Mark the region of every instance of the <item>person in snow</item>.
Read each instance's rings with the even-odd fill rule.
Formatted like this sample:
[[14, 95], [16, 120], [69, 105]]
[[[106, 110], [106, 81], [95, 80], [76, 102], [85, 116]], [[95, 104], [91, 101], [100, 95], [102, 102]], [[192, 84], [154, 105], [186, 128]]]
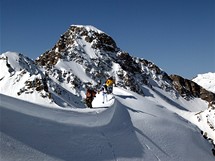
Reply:
[[94, 89], [90, 88], [88, 88], [86, 92], [86, 97], [85, 101], [87, 106], [90, 108], [92, 108], [92, 102], [94, 98], [95, 96], [96, 98], [96, 91]]
[[115, 79], [112, 78], [114, 77], [111, 77], [107, 79], [105, 83], [107, 87], [107, 93], [109, 94], [113, 93], [113, 84], [115, 84]]
[[100, 89], [98, 93], [101, 92], [102, 92], [103, 98], [103, 102], [101, 103], [104, 103], [106, 99], [107, 102], [107, 93], [108, 93], [106, 84], [104, 84], [101, 89]]

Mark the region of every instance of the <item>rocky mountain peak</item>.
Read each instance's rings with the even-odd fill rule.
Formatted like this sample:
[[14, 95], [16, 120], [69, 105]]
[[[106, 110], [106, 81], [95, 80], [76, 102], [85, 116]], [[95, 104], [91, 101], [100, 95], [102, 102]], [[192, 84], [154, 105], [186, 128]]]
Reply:
[[84, 54], [85, 56], [90, 53], [92, 54], [88, 55], [88, 59], [91, 58], [96, 58], [104, 52], [107, 53], [115, 53], [120, 50], [119, 49], [116, 44], [114, 40], [109, 36], [108, 35], [92, 26], [88, 26], [72, 25], [64, 34], [60, 36], [60, 38], [53, 48], [51, 50], [47, 51], [38, 58], [36, 59], [36, 63], [40, 65], [45, 67], [50, 68], [57, 63], [59, 59], [62, 59], [70, 61], [76, 59], [76, 60], [85, 57], [83, 56]]
[[[104, 80], [111, 76], [115, 77], [117, 80], [117, 84], [125, 88], [128, 88], [140, 94], [144, 94], [142, 84], [143, 83], [151, 87], [156, 84], [166, 88], [170, 88], [170, 82], [171, 80], [168, 75], [153, 63], [148, 61], [144, 59], [136, 58], [132, 57], [129, 53], [123, 51], [118, 48], [114, 40], [108, 35], [92, 26], [88, 26], [72, 25], [60, 38], [53, 48], [40, 56], [36, 61], [37, 64], [46, 68], [49, 74], [53, 75], [54, 71], [58, 70], [58, 73], [74, 73], [73, 66], [72, 68], [71, 63], [81, 65], [88, 77], [88, 81], [93, 82], [104, 82]], [[59, 69], [60, 64], [64, 66], [67, 64], [67, 69], [61, 70], [63, 69]], [[82, 79], [80, 74], [74, 74], [77, 76], [77, 80], [81, 81]], [[71, 62], [69, 64], [66, 62]], [[63, 78], [59, 80], [64, 80]], [[60, 76], [64, 74], [60, 74]]]
[[[92, 26], [72, 25], [60, 38], [53, 48], [42, 55], [36, 60], [37, 64], [46, 68], [50, 76], [55, 78], [62, 83], [66, 81], [68, 83], [75, 84], [75, 94], [80, 93], [86, 81], [95, 85], [99, 82], [104, 82], [108, 77], [112, 76], [116, 79], [117, 85], [127, 89], [129, 89], [142, 95], [144, 95], [145, 85], [151, 88], [155, 87], [155, 86], [163, 89], [167, 91], [171, 91], [177, 95], [177, 90], [184, 98], [199, 97], [203, 97], [202, 91], [199, 86], [180, 77], [173, 76], [171, 77], [157, 66], [153, 63], [142, 58], [136, 58], [118, 48], [114, 40], [108, 35], [102, 31]], [[83, 72], [87, 74], [87, 77], [84, 81], [81, 74], [74, 72], [74, 64], [77, 68], [77, 65], [83, 69]], [[213, 99], [210, 93], [209, 98], [204, 97], [204, 99], [209, 100]], [[182, 84], [181, 87], [177, 86], [178, 84]], [[72, 82], [67, 80], [73, 80]]]

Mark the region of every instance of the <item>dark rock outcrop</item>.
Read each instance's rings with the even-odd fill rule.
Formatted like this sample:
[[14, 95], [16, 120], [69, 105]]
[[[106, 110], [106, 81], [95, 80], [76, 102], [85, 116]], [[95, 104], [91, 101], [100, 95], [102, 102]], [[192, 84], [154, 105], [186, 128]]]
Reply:
[[194, 97], [199, 98], [200, 98], [207, 101], [208, 102], [214, 101], [215, 99], [215, 94], [211, 92], [207, 91], [207, 90], [200, 86], [196, 83], [190, 80], [189, 80], [177, 75], [170, 75], [170, 77], [172, 80], [173, 85], [177, 91], [178, 91], [181, 96], [188, 100]]
[[[70, 60], [75, 57], [77, 58], [78, 57], [82, 58], [82, 54], [84, 53], [83, 49], [84, 45], [80, 48], [76, 47], [77, 43], [76, 43], [79, 38], [80, 40], [82, 36], [86, 42], [90, 43], [92, 49], [97, 50], [101, 52], [110, 52], [110, 53], [119, 51], [119, 49], [116, 44], [114, 40], [109, 36], [106, 34], [102, 32], [97, 32], [92, 30], [90, 31], [87, 30], [86, 27], [72, 25], [63, 35], [61, 35], [59, 40], [51, 50], [47, 51], [35, 60], [36, 64], [43, 66], [47, 68], [51, 68], [53, 66], [57, 63], [59, 59], [64, 59], [65, 57], [70, 58]], [[73, 52], [68, 51], [73, 48]]]

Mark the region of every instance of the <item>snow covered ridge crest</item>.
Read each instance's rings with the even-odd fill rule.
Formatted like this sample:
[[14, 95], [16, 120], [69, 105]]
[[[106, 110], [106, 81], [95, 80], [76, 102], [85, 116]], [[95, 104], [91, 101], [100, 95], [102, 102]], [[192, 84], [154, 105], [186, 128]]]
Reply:
[[47, 83], [45, 82], [43, 73], [42, 72], [37, 66], [34, 61], [27, 57], [19, 53], [20, 54], [13, 52], [7, 52], [0, 55], [0, 66], [1, 70], [0, 77], [0, 81], [1, 93], [11, 96], [30, 101], [37, 103], [39, 103], [42, 98], [47, 98], [51, 99], [51, 95], [48, 89]]
[[[0, 67], [2, 71], [0, 74], [0, 89], [1, 89], [0, 93], [3, 94], [14, 97], [31, 102], [38, 104], [41, 104], [49, 106], [53, 106], [57, 105], [62, 107], [66, 105], [66, 101], [63, 100], [69, 97], [73, 99], [74, 95], [68, 92], [64, 92], [67, 91], [47, 76], [47, 74], [43, 70], [36, 65], [34, 61], [23, 55], [19, 53], [11, 52], [7, 52], [0, 55]], [[60, 97], [66, 93], [67, 94], [66, 98]], [[75, 99], [72, 100], [75, 101]]]

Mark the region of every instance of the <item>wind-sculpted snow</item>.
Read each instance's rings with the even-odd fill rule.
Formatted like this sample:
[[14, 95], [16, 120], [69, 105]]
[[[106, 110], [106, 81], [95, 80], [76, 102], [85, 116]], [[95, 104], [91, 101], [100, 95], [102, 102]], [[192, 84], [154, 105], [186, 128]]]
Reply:
[[112, 103], [110, 107], [103, 107], [92, 109], [78, 109], [76, 110], [56, 108], [46, 107], [40, 106], [36, 104], [31, 103], [20, 100], [3, 95], [0, 94], [1, 98], [1, 105], [0, 103], [1, 108], [6, 108], [7, 110], [11, 110], [15, 112], [21, 113], [21, 114], [34, 117], [40, 119], [45, 119], [50, 121], [64, 124], [68, 124], [76, 126], [85, 126], [90, 127], [103, 126], [109, 123], [111, 120], [113, 116], [115, 109], [117, 105], [117, 101], [113, 100], [112, 99]]
[[[116, 101], [112, 106], [107, 109], [101, 111], [100, 109], [94, 110], [90, 112], [84, 111], [80, 112], [56, 110], [57, 109], [51, 109], [44, 107], [21, 101], [1, 95], [2, 103], [0, 108], [2, 117], [1, 118], [1, 132], [5, 135], [14, 138], [20, 142], [36, 150], [53, 158], [61, 160], [91, 161], [114, 160], [118, 157], [127, 158], [137, 157], [141, 158], [142, 154], [141, 145], [135, 135], [130, 129], [126, 129], [124, 123], [128, 125], [131, 124], [129, 116]], [[18, 153], [13, 156], [4, 153], [1, 157], [4, 159], [12, 160], [17, 157]], [[120, 145], [113, 147], [117, 140], [126, 146]], [[9, 104], [8, 99], [11, 103], [16, 101], [16, 106]], [[20, 156], [23, 161], [26, 159], [25, 156]], [[119, 151], [117, 156], [115, 150]], [[124, 150], [128, 151], [125, 154]], [[131, 150], [127, 149], [131, 147]]]
[[[204, 160], [211, 161], [214, 159], [211, 153], [211, 144], [204, 139], [197, 128], [174, 112], [180, 109], [169, 104], [165, 100], [163, 103], [156, 93], [151, 93], [159, 103], [149, 98], [144, 98], [140, 95], [135, 94], [123, 89], [118, 88], [114, 88], [114, 95], [109, 95], [107, 101], [103, 104], [101, 99], [102, 95], [98, 95], [93, 102], [94, 109], [77, 108], [67, 109], [45, 107], [22, 101], [7, 96], [1, 95], [1, 100], [0, 111], [1, 115], [0, 130], [2, 135], [0, 145], [2, 148], [1, 159], [9, 161], [16, 160], [20, 160], [24, 161], [31, 160], [40, 160], [43, 156], [43, 160], [88, 161], [116, 161], [135, 161], [150, 160], [155, 161], [159, 160], [172, 161], [193, 160], [200, 161]], [[29, 159], [28, 151], [31, 151], [34, 157]], [[11, 154], [10, 150], [14, 151]]]

